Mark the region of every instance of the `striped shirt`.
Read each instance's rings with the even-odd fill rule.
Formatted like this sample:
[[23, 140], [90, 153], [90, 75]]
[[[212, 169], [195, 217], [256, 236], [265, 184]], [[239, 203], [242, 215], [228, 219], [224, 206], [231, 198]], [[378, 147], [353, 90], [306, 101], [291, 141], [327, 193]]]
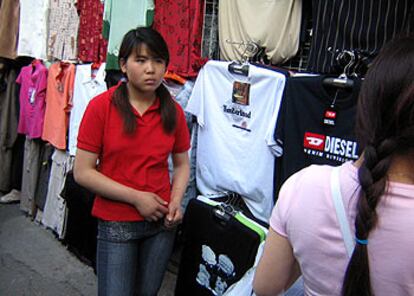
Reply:
[[413, 16], [412, 9], [412, 0], [324, 0], [312, 0], [313, 28], [313, 35], [308, 66], [308, 70], [312, 72], [323, 73], [339, 73], [343, 70], [335, 59], [342, 50], [356, 50], [369, 59], [374, 57], [385, 43], [400, 33], [407, 32], [411, 29], [409, 24], [410, 20]]

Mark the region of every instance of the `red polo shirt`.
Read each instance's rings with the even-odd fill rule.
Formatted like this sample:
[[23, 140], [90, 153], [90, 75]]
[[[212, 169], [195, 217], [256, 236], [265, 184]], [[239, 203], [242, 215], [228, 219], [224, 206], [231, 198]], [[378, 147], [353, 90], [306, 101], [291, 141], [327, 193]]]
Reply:
[[[176, 102], [177, 120], [176, 131], [169, 135], [164, 132], [159, 111], [160, 105], [159, 98], [141, 115], [133, 108], [137, 122], [137, 130], [131, 135], [125, 134], [121, 115], [112, 103], [112, 94], [118, 86], [115, 86], [91, 100], [84, 114], [79, 130], [77, 147], [98, 154], [100, 162], [98, 170], [106, 176], [120, 183], [138, 190], [155, 193], [168, 202], [170, 198], [171, 187], [168, 169], [168, 157], [170, 153], [181, 153], [187, 151], [190, 146], [189, 133], [182, 108]], [[111, 221], [137, 221], [144, 219], [135, 208], [128, 204], [107, 199], [97, 195], [92, 210], [92, 215], [101, 219]]]

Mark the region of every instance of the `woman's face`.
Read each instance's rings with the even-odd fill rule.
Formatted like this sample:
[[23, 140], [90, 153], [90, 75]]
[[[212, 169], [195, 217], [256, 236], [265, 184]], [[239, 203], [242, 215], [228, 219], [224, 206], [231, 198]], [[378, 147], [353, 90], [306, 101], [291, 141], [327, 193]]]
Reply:
[[150, 95], [152, 95], [161, 83], [166, 70], [166, 62], [161, 58], [153, 56], [146, 44], [142, 44], [139, 50], [134, 50], [129, 56], [126, 61], [121, 61], [121, 70], [127, 76], [129, 85], [140, 93]]

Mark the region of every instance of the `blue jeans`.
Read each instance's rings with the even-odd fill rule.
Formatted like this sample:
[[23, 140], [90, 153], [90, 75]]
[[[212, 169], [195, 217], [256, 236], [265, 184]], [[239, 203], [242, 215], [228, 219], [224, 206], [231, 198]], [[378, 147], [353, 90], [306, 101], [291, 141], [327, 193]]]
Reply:
[[138, 295], [143, 296], [151, 296], [156, 295], [161, 285], [173, 247], [175, 234], [175, 230], [165, 230], [162, 225], [163, 221], [155, 222], [139, 221], [141, 222], [110, 222], [100, 220], [98, 224], [97, 259], [98, 291], [99, 296], [109, 295], [124, 296]]

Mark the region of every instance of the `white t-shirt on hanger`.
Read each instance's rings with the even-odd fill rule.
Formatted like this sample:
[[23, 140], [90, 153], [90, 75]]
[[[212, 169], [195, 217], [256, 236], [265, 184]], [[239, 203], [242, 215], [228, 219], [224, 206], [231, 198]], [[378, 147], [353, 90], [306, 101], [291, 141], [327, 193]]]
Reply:
[[197, 187], [204, 196], [225, 191], [232, 191], [240, 194], [255, 217], [267, 222], [273, 206], [273, 179], [275, 158], [273, 153], [276, 146], [273, 136], [285, 82], [285, 76], [277, 72], [251, 65], [249, 67], [249, 75], [245, 76], [232, 73], [227, 70], [230, 62], [214, 61], [209, 61], [201, 70], [198, 76], [186, 110], [196, 116], [199, 127], [198, 137], [196, 175]]

